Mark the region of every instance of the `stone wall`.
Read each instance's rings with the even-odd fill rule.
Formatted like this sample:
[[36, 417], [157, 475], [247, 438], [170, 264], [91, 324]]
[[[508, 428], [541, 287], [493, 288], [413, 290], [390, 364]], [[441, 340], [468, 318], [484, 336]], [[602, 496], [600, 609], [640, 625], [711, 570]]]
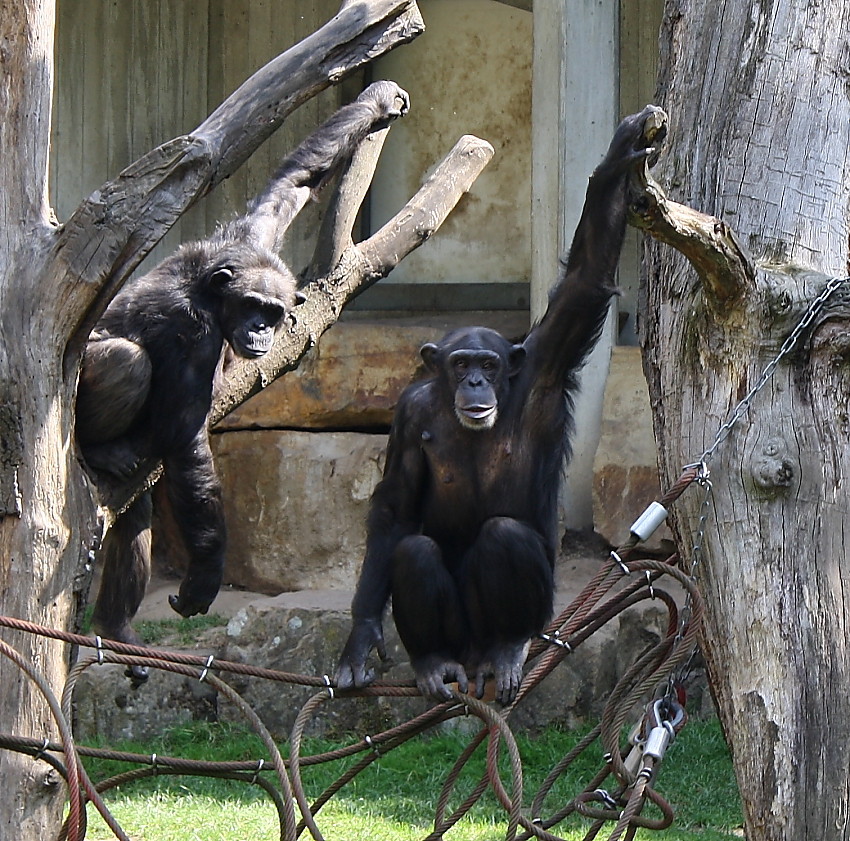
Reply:
[[[282, 594], [276, 597], [258, 598], [235, 611], [224, 628], [205, 630], [192, 652], [302, 675], [332, 675], [350, 626], [348, 591], [326, 590]], [[150, 740], [168, 728], [198, 720], [245, 722], [240, 711], [203, 681], [152, 669], [148, 683], [134, 690], [119, 666], [94, 666], [83, 674], [74, 697], [75, 735], [82, 744], [95, 740], [112, 745], [123, 739]], [[666, 628], [666, 613], [657, 602], [647, 601], [633, 607], [601, 628], [562, 662], [515, 711], [510, 720], [515, 730], [533, 733], [550, 724], [566, 727], [598, 718], [611, 691], [633, 661], [647, 646], [657, 643]], [[307, 735], [335, 738], [350, 734], [377, 734], [423, 711], [429, 703], [421, 698], [394, 699], [390, 698], [348, 699], [338, 697], [326, 701], [309, 723]], [[223, 678], [239, 692], [277, 739], [287, 739], [302, 705], [313, 695], [325, 690], [224, 673]], [[384, 622], [388, 661], [382, 669], [382, 678], [411, 681], [411, 668], [390, 617]], [[693, 715], [711, 715], [713, 708], [700, 670], [690, 681], [688, 711]], [[575, 588], [563, 588], [560, 595], [573, 595]], [[164, 591], [155, 595], [164, 599]]]

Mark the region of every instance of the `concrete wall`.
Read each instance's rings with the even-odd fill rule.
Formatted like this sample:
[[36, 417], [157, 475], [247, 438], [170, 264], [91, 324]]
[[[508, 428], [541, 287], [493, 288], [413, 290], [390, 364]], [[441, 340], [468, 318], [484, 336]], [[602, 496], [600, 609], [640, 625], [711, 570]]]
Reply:
[[502, 282], [529, 282], [531, 273], [531, 148], [532, 14], [490, 0], [426, 0], [420, 5], [427, 29], [415, 42], [380, 59], [373, 67], [375, 78], [392, 78], [411, 93], [411, 113], [389, 133], [372, 191], [372, 229], [388, 221], [419, 187], [426, 174], [464, 134], [474, 134], [490, 142], [495, 148], [494, 158], [431, 242], [408, 257], [383, 283]]
[[[50, 172], [51, 201], [60, 221], [64, 221], [84, 197], [151, 149], [196, 127], [220, 102], [262, 65], [324, 24], [338, 12], [340, 0], [300, 0], [296, 3], [254, 0], [59, 0], [57, 4], [57, 65]], [[185, 241], [207, 236], [219, 222], [244, 212], [246, 202], [262, 188], [282, 157], [340, 105], [351, 92], [344, 87], [328, 89], [303, 106], [230, 178], [179, 220], [141, 267], [150, 268]], [[304, 267], [312, 254], [319, 207], [313, 204], [300, 215], [288, 234], [283, 256], [296, 267]]]

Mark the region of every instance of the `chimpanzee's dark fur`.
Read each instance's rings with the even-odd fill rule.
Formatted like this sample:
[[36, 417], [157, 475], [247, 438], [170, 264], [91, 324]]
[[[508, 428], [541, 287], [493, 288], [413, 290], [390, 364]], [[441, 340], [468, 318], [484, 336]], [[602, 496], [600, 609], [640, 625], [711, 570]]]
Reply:
[[[368, 134], [408, 110], [408, 96], [392, 82], [377, 82], [340, 110], [286, 158], [264, 192], [253, 202], [245, 216], [227, 225], [207, 240], [185, 245], [146, 276], [131, 283], [115, 297], [87, 341], [78, 388], [76, 433], [85, 461], [93, 468], [127, 479], [146, 458], [162, 459], [169, 499], [191, 560], [178, 594], [168, 600], [183, 617], [206, 612], [219, 590], [224, 565], [225, 535], [220, 484], [214, 468], [207, 430], [214, 378], [226, 342], [241, 357], [260, 357], [272, 347], [275, 332], [296, 303], [295, 278], [275, 253], [286, 228], [308, 194], [320, 187]], [[130, 643], [140, 642], [130, 624], [144, 594], [150, 574], [150, 498], [145, 494], [122, 515], [107, 536], [101, 588], [95, 605], [94, 624], [104, 636]], [[134, 678], [144, 680], [144, 669], [135, 669]]]
[[374, 676], [365, 663], [372, 647], [383, 657], [382, 613], [390, 597], [398, 631], [409, 654], [421, 692], [439, 700], [451, 698], [446, 682], [457, 681], [462, 692], [468, 689], [467, 669], [471, 669], [480, 698], [486, 676], [494, 673], [496, 699], [508, 705], [518, 692], [528, 640], [543, 629], [552, 612], [558, 490], [572, 422], [572, 397], [578, 386], [577, 373], [599, 337], [615, 286], [615, 273], [625, 232], [627, 179], [632, 165], [648, 156], [645, 124], [656, 109], [651, 107], [622, 121], [605, 157], [590, 179], [583, 212], [546, 313], [521, 345], [513, 345], [493, 330], [478, 328], [459, 329], [421, 351], [434, 377], [408, 387], [397, 404], [383, 478], [372, 495], [365, 560], [352, 606], [353, 624], [335, 677], [338, 688], [366, 685]]

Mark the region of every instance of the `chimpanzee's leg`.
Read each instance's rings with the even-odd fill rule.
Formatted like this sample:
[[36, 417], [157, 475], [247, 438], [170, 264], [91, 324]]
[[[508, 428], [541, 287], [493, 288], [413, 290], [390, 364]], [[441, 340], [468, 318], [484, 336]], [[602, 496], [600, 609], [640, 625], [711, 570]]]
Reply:
[[76, 433], [82, 443], [88, 445], [114, 439], [124, 434], [132, 425], [148, 398], [151, 378], [151, 363], [147, 352], [135, 342], [122, 338], [89, 340], [84, 354], [78, 387], [76, 407]]
[[[136, 500], [116, 521], [107, 533], [101, 554], [103, 561], [100, 586], [93, 613], [93, 624], [96, 630], [105, 637], [130, 644], [139, 645], [144, 644], [130, 625], [142, 601], [150, 576], [151, 538], [150, 525], [152, 508], [150, 494], [145, 493]], [[127, 669], [127, 674], [135, 685], [144, 682], [148, 676], [147, 668], [134, 666]]]
[[444, 564], [441, 549], [431, 538], [417, 535], [404, 538], [396, 548], [393, 559], [392, 580], [392, 609], [396, 626], [416, 674], [417, 685], [423, 694], [439, 700], [449, 700], [452, 696], [444, 681], [457, 681], [461, 692], [466, 692], [468, 687], [467, 677], [460, 660], [469, 637], [456, 582]]
[[479, 694], [483, 691], [483, 678], [492, 671], [496, 680], [496, 697], [502, 705], [510, 703], [515, 696], [522, 678], [522, 669], [528, 640], [544, 628], [552, 614], [554, 587], [553, 568], [543, 539], [539, 533], [522, 522], [506, 517], [495, 517], [485, 522], [475, 543], [464, 557], [461, 579], [466, 612], [471, 628], [472, 638], [480, 658], [476, 678], [476, 689]]

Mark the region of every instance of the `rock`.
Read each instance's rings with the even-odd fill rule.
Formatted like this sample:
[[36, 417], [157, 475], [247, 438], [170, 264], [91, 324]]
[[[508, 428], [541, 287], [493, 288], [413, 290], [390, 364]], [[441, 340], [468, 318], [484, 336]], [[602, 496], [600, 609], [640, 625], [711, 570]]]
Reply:
[[343, 429], [388, 428], [398, 396], [405, 387], [424, 372], [418, 349], [426, 342], [438, 340], [442, 333], [440, 328], [352, 322], [336, 323], [323, 335], [319, 343], [305, 355], [297, 368], [274, 381], [268, 387], [232, 412], [217, 425], [217, 431], [257, 428], [278, 429]]
[[165, 730], [193, 721], [218, 721], [218, 695], [210, 685], [196, 679], [151, 668], [148, 681], [140, 687], [134, 689], [124, 674], [125, 666], [107, 665], [91, 666], [79, 678], [74, 697], [74, 733], [79, 742], [113, 745], [122, 740], [149, 742], [160, 736]]
[[[646, 383], [642, 373], [640, 348], [631, 346], [615, 346], [613, 350], [603, 405], [599, 445], [594, 460], [593, 502], [595, 530], [618, 546], [628, 536], [629, 528], [650, 503], [658, 498], [660, 491], [657, 463], [657, 450], [653, 432], [651, 411]], [[663, 540], [671, 539], [669, 528], [663, 525], [648, 542], [654, 546]]]
[[317, 433], [268, 430], [215, 436], [214, 447], [216, 462], [226, 489], [225, 510], [228, 532], [226, 580], [247, 589], [272, 594], [287, 591], [332, 588], [353, 589], [365, 547], [365, 527], [369, 498], [382, 470], [387, 436], [352, 433]]
[[[332, 588], [353, 590], [365, 547], [365, 527], [369, 498], [382, 473], [387, 435], [333, 432], [314, 433], [257, 429], [212, 436], [213, 451], [225, 491], [223, 495], [228, 536], [224, 581], [258, 593], [275, 594], [287, 591]], [[162, 487], [155, 490], [157, 515], [154, 524], [154, 564], [157, 571], [180, 574], [185, 567], [183, 547], [163, 503]]]

